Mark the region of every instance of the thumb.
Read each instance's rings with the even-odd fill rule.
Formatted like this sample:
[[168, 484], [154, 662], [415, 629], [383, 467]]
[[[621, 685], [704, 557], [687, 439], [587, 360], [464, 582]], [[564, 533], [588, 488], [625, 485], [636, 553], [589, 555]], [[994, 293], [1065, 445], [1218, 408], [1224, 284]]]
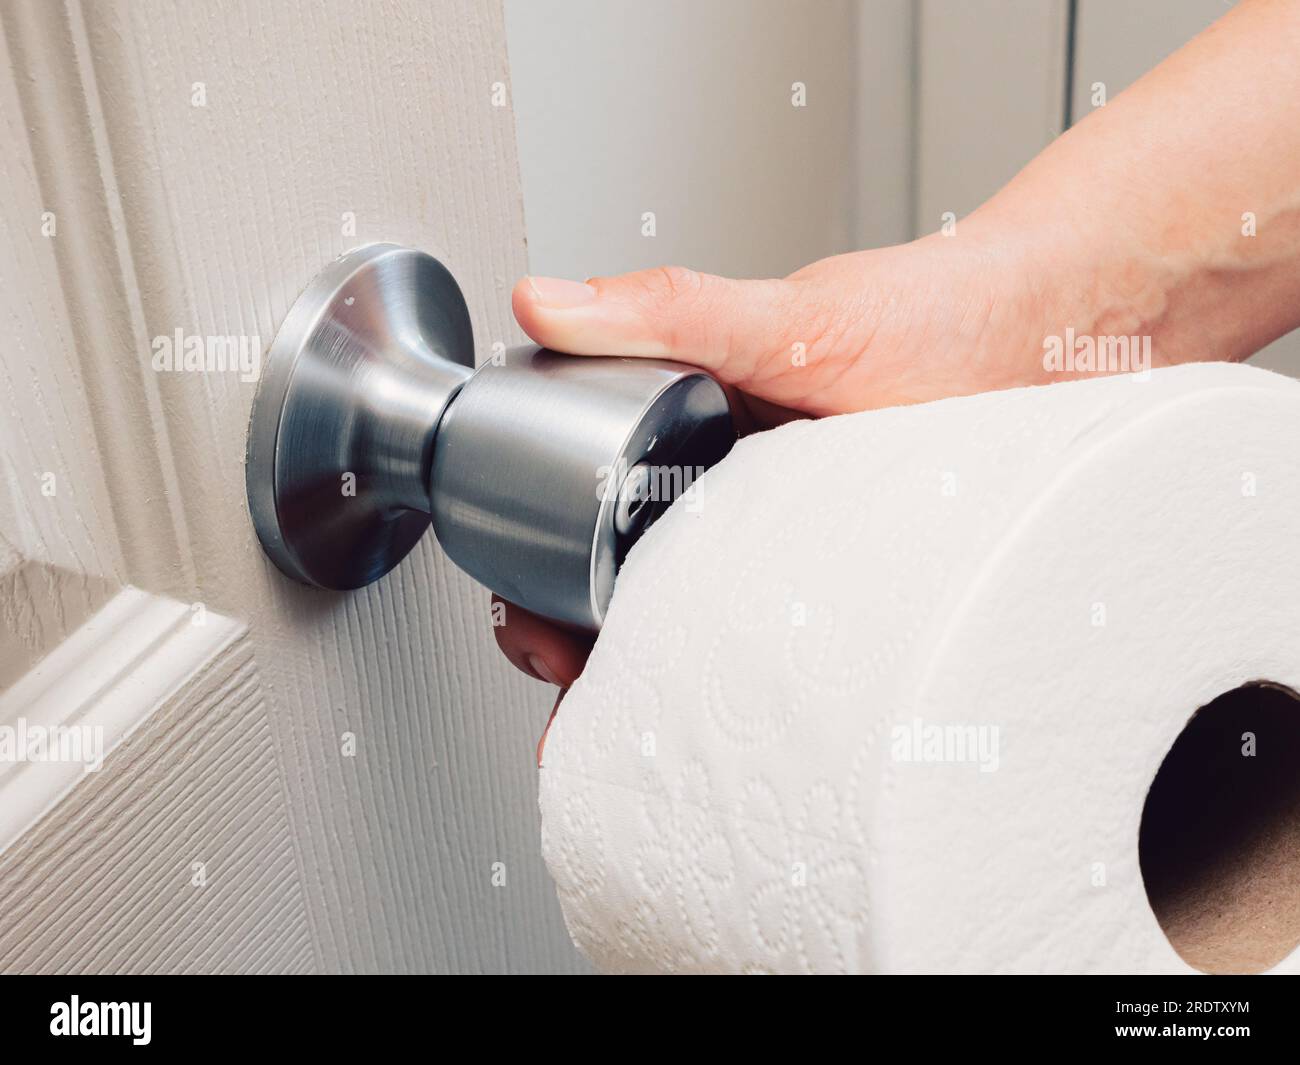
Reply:
[[709, 370], [726, 383], [749, 389], [775, 354], [787, 350], [787, 336], [796, 331], [791, 282], [780, 280], [732, 280], [677, 267], [665, 267], [606, 278], [594, 278], [585, 283], [546, 277], [526, 277], [515, 286], [512, 299], [514, 313], [522, 328], [539, 344], [562, 352], [584, 355], [609, 354], [672, 358]]

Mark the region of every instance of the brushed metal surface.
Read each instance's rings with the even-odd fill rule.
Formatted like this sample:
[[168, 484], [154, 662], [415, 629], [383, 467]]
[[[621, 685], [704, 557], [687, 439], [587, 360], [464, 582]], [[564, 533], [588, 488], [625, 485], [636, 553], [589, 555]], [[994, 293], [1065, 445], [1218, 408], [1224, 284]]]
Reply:
[[671, 503], [730, 450], [736, 436], [723, 388], [705, 372], [666, 361], [612, 357], [575, 357], [525, 345], [471, 374], [473, 335], [463, 297], [451, 274], [430, 255], [387, 243], [351, 251], [322, 272], [295, 303], [273, 343], [252, 409], [246, 470], [249, 505], [256, 531], [268, 555], [287, 576], [329, 589], [352, 589], [377, 580], [400, 562], [432, 522], [441, 546], [457, 565], [511, 602], [581, 629], [599, 630], [610, 600], [617, 571], [635, 541]]
[[[502, 365], [484, 364], [462, 389], [443, 417], [434, 451], [430, 493], [435, 533], [444, 550], [461, 568], [506, 599], [580, 628], [597, 631], [602, 623], [618, 569], [632, 544], [700, 473], [722, 459], [736, 439], [724, 390], [709, 374], [671, 362], [617, 357], [576, 357], [528, 346], [509, 350]], [[617, 528], [620, 509], [626, 531]]]
[[252, 519], [266, 553], [285, 574], [300, 581], [332, 589], [354, 589], [380, 578], [405, 556], [428, 527], [427, 475], [438, 418], [474, 365], [472, 327], [461, 291], [450, 273], [431, 255], [390, 244], [372, 244], [346, 254], [321, 272], [293, 305], [272, 344], [252, 407], [245, 479]]

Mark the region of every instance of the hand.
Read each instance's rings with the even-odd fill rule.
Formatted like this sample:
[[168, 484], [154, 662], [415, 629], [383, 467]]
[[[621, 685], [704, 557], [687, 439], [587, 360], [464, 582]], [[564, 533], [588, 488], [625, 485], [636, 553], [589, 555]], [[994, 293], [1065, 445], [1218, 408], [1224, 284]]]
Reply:
[[[1247, 0], [1108, 104], [1093, 111], [1031, 161], [1006, 187], [947, 235], [936, 234], [905, 245], [823, 259], [782, 280], [734, 281], [671, 267], [582, 283], [541, 278], [520, 281], [512, 300], [519, 323], [541, 345], [576, 354], [621, 354], [672, 358], [709, 369], [734, 390], [742, 431], [795, 416], [843, 413], [1080, 376], [1046, 370], [1043, 358], [1047, 338], [1139, 336], [1149, 341], [1154, 367], [1194, 359], [1243, 359], [1300, 323], [1300, 101], [1293, 58], [1300, 45], [1300, 5], [1274, 0]], [[567, 688], [580, 672], [592, 642], [509, 606], [506, 625], [495, 630], [509, 660], [532, 675]]]
[[[616, 354], [670, 358], [711, 370], [732, 392], [737, 422], [743, 434], [797, 417], [835, 414], [1014, 386], [1042, 376], [1040, 353], [1048, 316], [1013, 247], [935, 236], [902, 246], [839, 256], [816, 263], [782, 280], [736, 281], [673, 267], [581, 282], [544, 278], [526, 278], [515, 287], [512, 307], [521, 326], [538, 344], [576, 354]], [[593, 640], [507, 603], [504, 624], [495, 629], [499, 645], [513, 665], [536, 678], [566, 689], [582, 670]]]

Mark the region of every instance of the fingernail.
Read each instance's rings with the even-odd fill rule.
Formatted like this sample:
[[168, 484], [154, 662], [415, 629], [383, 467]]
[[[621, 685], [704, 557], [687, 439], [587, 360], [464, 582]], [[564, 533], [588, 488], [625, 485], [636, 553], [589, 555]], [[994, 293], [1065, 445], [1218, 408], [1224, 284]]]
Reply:
[[541, 657], [537, 655], [528, 655], [528, 662], [533, 671], [549, 683], [556, 686], [563, 687], [562, 683], [555, 674]]
[[528, 277], [528, 284], [537, 303], [545, 308], [561, 310], [574, 308], [594, 301], [597, 295], [596, 288], [585, 283], [564, 279], [545, 277]]

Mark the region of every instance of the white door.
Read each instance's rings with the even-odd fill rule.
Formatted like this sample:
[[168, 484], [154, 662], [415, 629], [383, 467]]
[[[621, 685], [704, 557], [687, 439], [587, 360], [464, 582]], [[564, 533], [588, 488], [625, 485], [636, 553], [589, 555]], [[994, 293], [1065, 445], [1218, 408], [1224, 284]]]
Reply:
[[[234, 354], [261, 355], [295, 297], [318, 268], [355, 245], [386, 239], [434, 252], [456, 273], [470, 305], [480, 352], [514, 339], [507, 293], [526, 263], [502, 17], [496, 4], [468, 1], [174, 3], [163, 0], [7, 0], [0, 8], [0, 413], [0, 756], [0, 907], [0, 971], [562, 971], [580, 969], [538, 854], [534, 746], [554, 693], [510, 670], [494, 651], [486, 595], [441, 558], [430, 536], [381, 584], [347, 595], [293, 586], [263, 558], [247, 516], [242, 459], [255, 374]], [[40, 756], [40, 728], [108, 748], [102, 769]], [[193, 347], [206, 356], [169, 370], [164, 354]], [[230, 354], [235, 369], [216, 368], [214, 350]]]

